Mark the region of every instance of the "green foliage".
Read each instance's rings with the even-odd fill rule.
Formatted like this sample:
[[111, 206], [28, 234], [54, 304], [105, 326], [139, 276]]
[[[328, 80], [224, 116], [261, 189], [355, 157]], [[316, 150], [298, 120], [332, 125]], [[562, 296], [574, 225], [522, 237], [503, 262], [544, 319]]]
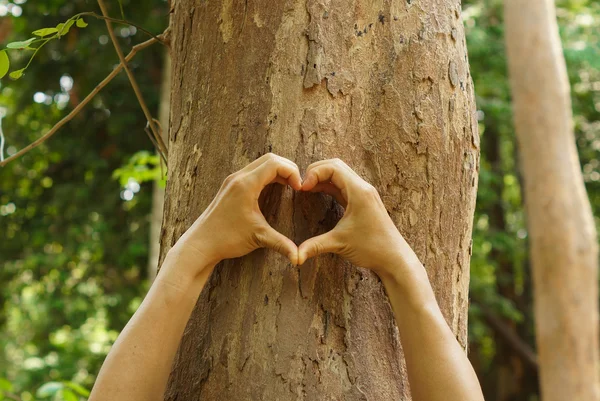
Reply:
[[39, 388], [36, 393], [36, 397], [41, 398], [48, 398], [52, 397], [52, 401], [79, 401], [83, 397], [87, 398], [90, 394], [90, 392], [79, 384], [67, 381], [61, 382], [52, 381], [46, 383]]
[[58, 29], [54, 27], [50, 28], [44, 28], [33, 31], [32, 34], [40, 37], [44, 37], [50, 35], [58, 33]]
[[[143, 130], [146, 123], [124, 74], [120, 76], [92, 104], [51, 140], [0, 171], [0, 353], [0, 401], [6, 392], [18, 394], [23, 401], [38, 399], [85, 399], [105, 356], [119, 332], [140, 303], [147, 286], [143, 274], [147, 256], [148, 220], [152, 181], [162, 178], [161, 164]], [[515, 356], [484, 318], [491, 312], [516, 332], [522, 341], [534, 349], [531, 275], [529, 265], [528, 236], [507, 76], [501, 0], [466, 0], [463, 15], [466, 28], [471, 70], [476, 89], [482, 149], [471, 263], [470, 355], [482, 378], [487, 400], [494, 401], [500, 377], [513, 368], [505, 360]], [[22, 5], [27, 19], [13, 17], [13, 41], [9, 48], [14, 64], [26, 66], [11, 72], [16, 80], [27, 70], [26, 78], [0, 85], [0, 101], [8, 110], [2, 121], [9, 155], [38, 138], [84, 96], [119, 62], [109, 44], [104, 24], [88, 24], [83, 19], [93, 5], [85, 0], [28, 1]], [[558, 14], [570, 78], [577, 143], [588, 193], [596, 216], [600, 210], [600, 3], [586, 0], [558, 1]], [[156, 112], [162, 64], [162, 48], [146, 50], [130, 63], [152, 110]], [[120, 9], [135, 6], [135, 19], [150, 31], [161, 32], [167, 24], [167, 3], [161, 0], [142, 2], [119, 0]], [[130, 26], [116, 29], [124, 46], [140, 42], [140, 34]], [[514, 401], [534, 400], [538, 389], [533, 377], [529, 386], [523, 386]], [[0, 52], [0, 76], [7, 75], [11, 66], [6, 49]], [[85, 35], [72, 27], [86, 28]], [[72, 82], [67, 90], [61, 81]]]
[[43, 385], [38, 389], [36, 393], [36, 397], [42, 398], [46, 398], [55, 395], [58, 391], [63, 389], [64, 386], [63, 383], [57, 382], [48, 382]]
[[[11, 392], [24, 401], [39, 399], [85, 400], [106, 353], [148, 289], [145, 276], [148, 248], [148, 216], [151, 206], [152, 183], [140, 183], [138, 191], [129, 202], [122, 198], [124, 188], [113, 176], [114, 171], [122, 167], [139, 151], [151, 152], [153, 147], [144, 130], [146, 122], [125, 75], [121, 74], [74, 119], [49, 141], [0, 170], [0, 355], [0, 377], [11, 383]], [[62, 26], [64, 32], [39, 50], [22, 79], [15, 81], [4, 80], [0, 86], [0, 102], [6, 109], [6, 117], [1, 120], [6, 141], [4, 151], [7, 157], [40, 137], [98, 84], [119, 61], [108, 40], [105, 23], [90, 24], [82, 31], [74, 28], [88, 22], [79, 17], [70, 27]], [[75, 15], [92, 11], [95, 3], [84, 0], [29, 1], [20, 5], [25, 17], [12, 17], [12, 37], [5, 38], [5, 43], [36, 37], [32, 48], [60, 33], [57, 28]], [[130, 64], [151, 110], [157, 114], [163, 49], [156, 45], [140, 53]], [[135, 21], [154, 32], [162, 32], [168, 23], [167, 3], [161, 0], [134, 3], [124, 0], [124, 7], [135, 6]], [[142, 32], [125, 25], [114, 29], [124, 49], [146, 39]], [[30, 58], [31, 51], [10, 49], [13, 66], [24, 67]], [[60, 390], [47, 398], [36, 397], [37, 390], [49, 381], [62, 384]], [[30, 35], [43, 27], [51, 27], [44, 36]], [[0, 73], [4, 65], [0, 54]]]
[[15, 42], [13, 42], [8, 44], [5, 46], [9, 49], [25, 49], [29, 47], [36, 39], [37, 38], [31, 38], [25, 41]]
[[0, 51], [0, 78], [4, 77], [8, 72], [10, 67], [10, 63], [7, 52], [5, 51]]
[[118, 180], [122, 186], [125, 186], [133, 180], [139, 183], [158, 181], [164, 187], [166, 183], [166, 179], [162, 165], [160, 157], [156, 154], [146, 151], [141, 151], [134, 154], [125, 165], [120, 168], [115, 170], [113, 174], [113, 178]]
[[[74, 24], [79, 28], [84, 28], [88, 25], [81, 17], [82, 13], [74, 16], [54, 27], [43, 28], [34, 30], [32, 34], [36, 36], [24, 41], [17, 41], [6, 44], [6, 49], [21, 50], [29, 50], [34, 52], [27, 64], [24, 68], [14, 71], [8, 75], [14, 80], [16, 80], [22, 77], [25, 71], [30, 65], [39, 50], [52, 40], [59, 39], [63, 36], [67, 35]], [[0, 78], [4, 77], [8, 69], [4, 74], [0, 74]], [[36, 47], [32, 47], [32, 45], [39, 45]], [[1, 67], [0, 72], [4, 70]]]
[[[522, 180], [519, 169], [519, 157], [514, 130], [506, 63], [502, 2], [498, 0], [471, 0], [464, 3], [463, 17], [465, 22], [471, 71], [476, 90], [481, 139], [481, 159], [478, 196], [473, 235], [473, 250], [471, 262], [471, 303], [469, 318], [470, 357], [479, 368], [478, 375], [482, 378], [487, 400], [495, 400], [498, 393], [504, 391], [502, 381], [507, 379], [506, 372], [513, 372], [518, 355], [486, 321], [485, 312], [494, 314], [528, 346], [535, 351], [531, 276], [528, 248], [528, 236], [522, 192]], [[578, 148], [588, 192], [596, 217], [600, 208], [600, 164], [598, 152], [600, 147], [600, 73], [600, 4], [594, 0], [558, 1], [557, 13], [572, 90], [573, 109]], [[526, 379], [510, 399], [517, 401], [528, 401], [539, 397], [535, 374], [527, 371], [522, 373]]]
[[24, 73], [25, 69], [19, 69], [21, 70], [16, 70], [10, 73], [9, 75], [12, 79], [16, 80], [22, 77]]

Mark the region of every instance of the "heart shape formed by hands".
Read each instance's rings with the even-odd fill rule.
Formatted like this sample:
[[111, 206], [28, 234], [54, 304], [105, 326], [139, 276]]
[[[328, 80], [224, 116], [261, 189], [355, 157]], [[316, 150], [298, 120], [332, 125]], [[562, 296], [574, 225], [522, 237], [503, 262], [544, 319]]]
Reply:
[[[267, 154], [227, 177], [215, 198], [182, 239], [205, 258], [216, 264], [221, 260], [243, 256], [256, 249], [264, 247], [270, 248], [288, 257], [294, 265], [301, 265], [309, 258], [328, 252], [336, 253], [360, 266], [378, 270], [404, 240], [396, 228], [375, 188], [364, 180], [347, 165], [339, 159], [324, 160], [311, 164], [307, 169], [302, 180], [298, 165], [287, 159], [273, 154]], [[272, 183], [288, 185], [297, 191], [320, 192], [330, 195], [345, 209], [343, 217], [331, 231], [308, 239], [298, 246], [291, 240], [270, 226], [260, 210], [258, 200], [263, 188]]]

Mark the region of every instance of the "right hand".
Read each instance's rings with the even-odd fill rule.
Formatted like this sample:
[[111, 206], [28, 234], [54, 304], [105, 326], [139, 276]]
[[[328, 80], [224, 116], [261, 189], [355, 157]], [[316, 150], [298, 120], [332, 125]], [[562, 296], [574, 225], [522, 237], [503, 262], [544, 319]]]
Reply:
[[313, 192], [324, 192], [334, 197], [345, 209], [345, 213], [333, 230], [305, 241], [299, 247], [298, 261], [300, 265], [310, 258], [323, 253], [333, 253], [338, 254], [355, 265], [373, 270], [378, 274], [391, 274], [401, 249], [410, 249], [392, 221], [376, 189], [364, 180], [339, 158], [312, 163], [307, 169], [301, 190]]
[[293, 264], [297, 264], [297, 247], [295, 243], [274, 229], [268, 224], [260, 210], [258, 200], [261, 192], [265, 186], [274, 183], [289, 185], [296, 190], [300, 190], [301, 184], [300, 173], [296, 164], [285, 158], [269, 153], [254, 161], [239, 171], [229, 176], [224, 182], [216, 196], [204, 212], [182, 236], [174, 247], [174, 251], [180, 259], [180, 265], [189, 265], [198, 276], [206, 267], [202, 263], [213, 266], [222, 260], [241, 257], [259, 248], [270, 248], [288, 257]]

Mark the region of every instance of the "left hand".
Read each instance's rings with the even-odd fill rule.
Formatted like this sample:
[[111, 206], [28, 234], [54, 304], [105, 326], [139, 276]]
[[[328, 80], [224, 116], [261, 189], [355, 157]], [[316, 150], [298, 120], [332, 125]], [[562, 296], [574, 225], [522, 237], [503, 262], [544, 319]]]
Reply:
[[[208, 207], [179, 240], [174, 247], [180, 259], [184, 256], [186, 263], [190, 261], [193, 265], [213, 266], [222, 260], [243, 256], [259, 248], [270, 248], [288, 257], [295, 266], [298, 261], [298, 249], [295, 243], [271, 227], [260, 211], [258, 202], [259, 196], [264, 187], [272, 183], [288, 185], [299, 191], [302, 185], [298, 166], [288, 159], [269, 153], [251, 163], [241, 170], [228, 176], [223, 183], [218, 193]], [[206, 267], [196, 266], [195, 274], [199, 274]]]

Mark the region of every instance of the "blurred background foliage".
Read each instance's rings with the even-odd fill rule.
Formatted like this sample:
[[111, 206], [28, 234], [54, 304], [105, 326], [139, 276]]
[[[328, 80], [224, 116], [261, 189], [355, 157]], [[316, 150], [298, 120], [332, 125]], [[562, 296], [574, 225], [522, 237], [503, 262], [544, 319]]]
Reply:
[[[139, 304], [148, 287], [146, 270], [152, 189], [149, 181], [157, 177], [158, 160], [143, 129], [146, 123], [125, 75], [121, 73], [83, 112], [46, 143], [0, 170], [0, 393], [25, 401], [49, 397], [68, 400], [84, 399], [113, 341]], [[480, 378], [488, 401], [532, 401], [538, 399], [530, 272], [526, 220], [507, 78], [502, 3], [498, 0], [464, 0], [463, 9], [472, 76], [475, 82], [482, 148], [479, 188], [475, 220], [471, 269], [470, 356]], [[6, 138], [5, 152], [8, 156], [40, 136], [98, 84], [118, 62], [102, 21], [86, 17], [89, 25], [47, 45], [20, 81], [3, 80], [0, 87], [0, 105], [7, 109], [1, 124]], [[577, 143], [590, 200], [596, 217], [600, 206], [600, 2], [587, 0], [558, 0], [558, 15], [571, 84]], [[0, 0], [0, 43], [29, 38], [32, 30], [53, 26], [79, 12], [97, 10], [96, 2], [85, 0]], [[150, 107], [157, 114], [164, 49], [156, 45], [138, 54], [131, 64]], [[125, 17], [156, 34], [163, 32], [169, 22], [167, 0], [122, 0]], [[146, 40], [144, 34], [130, 27], [114, 26], [124, 47]], [[16, 67], [27, 61], [12, 51], [10, 60]], [[115, 18], [121, 14], [116, 0], [111, 11]]]
[[[145, 119], [124, 73], [117, 76], [81, 113], [49, 141], [0, 170], [0, 377], [11, 383], [11, 391], [24, 401], [53, 395], [69, 400], [85, 394], [58, 388], [62, 381], [77, 383], [89, 389], [111, 344], [137, 307], [146, 291], [146, 268], [149, 237], [148, 216], [151, 204], [151, 183], [144, 183], [143, 163], [154, 163], [151, 143], [144, 131]], [[8, 109], [1, 125], [6, 138], [5, 157], [12, 154], [40, 136], [86, 96], [118, 63], [118, 58], [107, 34], [104, 21], [88, 17], [86, 30], [71, 29], [68, 35], [47, 45], [38, 55], [23, 77], [17, 81], [3, 79], [0, 89], [0, 105]], [[78, 12], [99, 11], [95, 0], [0, 1], [0, 43], [27, 39], [35, 29], [55, 26]], [[164, 49], [158, 43], [138, 54], [131, 63], [148, 105], [154, 112], [158, 107]], [[168, 26], [168, 3], [162, 0], [123, 1], [125, 17], [157, 35]], [[127, 26], [114, 25], [125, 52], [133, 45], [148, 39], [145, 34]], [[22, 68], [31, 52], [10, 51], [13, 68]], [[110, 1], [112, 17], [121, 18], [118, 2]], [[36, 396], [36, 391], [47, 382], [59, 383], [49, 387]]]

